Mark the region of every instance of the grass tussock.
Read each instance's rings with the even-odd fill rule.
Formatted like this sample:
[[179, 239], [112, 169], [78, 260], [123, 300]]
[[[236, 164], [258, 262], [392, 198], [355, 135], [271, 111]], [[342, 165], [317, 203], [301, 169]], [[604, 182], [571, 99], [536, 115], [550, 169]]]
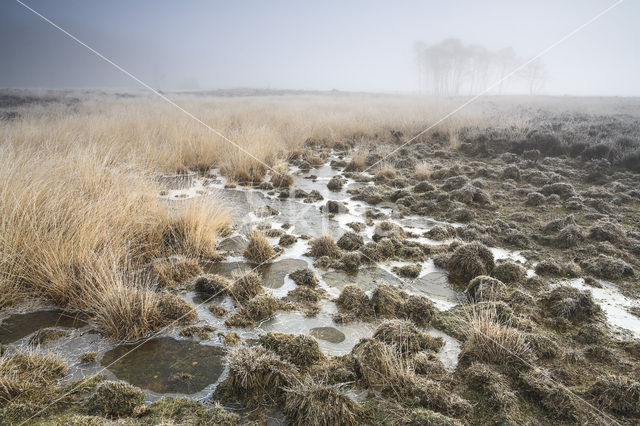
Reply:
[[423, 181], [429, 180], [431, 176], [431, 167], [429, 163], [427, 162], [421, 162], [416, 165], [415, 168], [414, 176], [416, 180]]
[[29, 351], [27, 352], [18, 352], [8, 356], [4, 356], [0, 357], [0, 403], [11, 401], [18, 397], [23, 398], [35, 398], [44, 396], [53, 385], [66, 373], [67, 367], [63, 360], [52, 354], [40, 353], [36, 351]]
[[254, 347], [241, 347], [230, 352], [228, 356], [229, 377], [231, 388], [245, 399], [273, 401], [281, 396], [284, 388], [292, 385], [295, 381], [297, 374], [297, 368], [292, 364], [283, 360], [273, 352], [260, 346]]
[[360, 406], [339, 386], [326, 384], [308, 379], [292, 387], [286, 389], [285, 410], [288, 419], [295, 425], [308, 425], [315, 426], [334, 425], [347, 426], [360, 424]]
[[253, 262], [258, 263], [264, 263], [269, 261], [275, 257], [276, 253], [263, 232], [257, 230], [253, 230], [248, 234], [249, 241], [247, 246], [244, 251], [244, 257]]
[[466, 338], [459, 359], [502, 365], [527, 365], [534, 357], [525, 335], [519, 330], [513, 327], [501, 317], [494, 305], [488, 305], [480, 307], [473, 305], [467, 311], [467, 320], [468, 326]]
[[33, 152], [27, 147], [12, 149], [5, 145], [0, 160], [0, 291], [2, 304], [14, 303], [24, 298], [42, 299], [68, 310], [80, 310], [95, 315], [102, 332], [114, 338], [140, 337], [159, 325], [155, 313], [158, 300], [152, 280], [130, 274], [154, 258], [177, 254], [193, 257], [215, 257], [216, 238], [228, 225], [229, 215], [222, 210], [211, 209], [203, 204], [188, 205], [173, 212], [157, 197], [158, 189], [149, 172], [134, 163], [118, 163], [113, 157], [97, 158], [90, 144], [73, 152], [47, 152], [47, 147], [39, 147], [42, 152]]

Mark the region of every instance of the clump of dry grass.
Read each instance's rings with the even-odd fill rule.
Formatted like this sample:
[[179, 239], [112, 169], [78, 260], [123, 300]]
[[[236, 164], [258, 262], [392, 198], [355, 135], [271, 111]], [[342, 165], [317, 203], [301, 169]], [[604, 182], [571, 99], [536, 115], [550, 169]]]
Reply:
[[431, 168], [428, 162], [422, 162], [417, 164], [416, 163], [414, 175], [415, 179], [422, 181], [426, 180], [430, 180], [429, 179], [431, 175]]
[[340, 386], [326, 384], [308, 379], [292, 387], [285, 389], [285, 412], [293, 424], [302, 424], [314, 426], [335, 425], [346, 426], [359, 424], [360, 414], [360, 408], [356, 402], [348, 396]]
[[27, 297], [44, 299], [66, 309], [84, 311], [94, 315], [103, 332], [118, 338], [139, 337], [159, 326], [156, 314], [158, 299], [151, 279], [130, 274], [157, 256], [180, 254], [196, 257], [214, 257], [216, 237], [228, 226], [229, 215], [219, 210], [212, 210], [202, 204], [180, 209], [174, 214], [157, 196], [158, 190], [150, 174], [138, 165], [118, 163], [114, 158], [97, 158], [91, 147], [78, 148], [75, 152], [31, 152], [28, 148], [12, 149], [5, 144], [0, 162], [0, 289], [5, 304]]
[[500, 316], [494, 305], [488, 305], [480, 307], [473, 305], [467, 311], [467, 321], [468, 325], [467, 336], [459, 358], [502, 365], [525, 365], [535, 358], [524, 333], [508, 324], [508, 321], [501, 320]]
[[201, 273], [202, 270], [198, 262], [192, 259], [178, 258], [179, 259], [171, 258], [154, 261], [151, 265], [151, 273], [156, 279], [159, 287], [164, 288], [169, 288], [174, 287]]
[[282, 389], [293, 384], [297, 374], [297, 368], [292, 364], [283, 360], [273, 352], [260, 346], [254, 347], [242, 347], [232, 351], [227, 356], [229, 372], [229, 378], [233, 391], [248, 399], [273, 401], [282, 395]]
[[443, 338], [437, 337], [433, 337], [428, 334], [421, 331], [411, 321], [405, 320], [387, 320], [380, 324], [376, 329], [373, 335], [374, 339], [381, 341], [395, 347], [402, 355], [407, 355], [421, 351], [426, 349], [434, 351], [438, 351], [444, 344]]
[[255, 326], [257, 322], [264, 320], [272, 316], [277, 310], [285, 307], [285, 302], [267, 294], [260, 294], [247, 301], [229, 318], [224, 322], [227, 326], [250, 327]]
[[274, 250], [264, 234], [264, 233], [258, 230], [253, 230], [248, 234], [249, 241], [247, 246], [244, 251], [244, 257], [253, 262], [258, 263], [264, 263], [269, 261], [274, 258], [276, 254]]
[[385, 164], [380, 167], [379, 168], [374, 177], [375, 182], [385, 182], [397, 178], [397, 171], [395, 167], [389, 164]]
[[398, 395], [404, 395], [413, 387], [416, 381], [416, 377], [411, 362], [404, 359], [396, 349], [377, 340], [371, 339], [363, 339], [353, 348], [351, 353], [355, 360], [360, 379], [368, 386]]
[[289, 169], [287, 163], [282, 161], [274, 165], [272, 169], [272, 173], [271, 182], [276, 188], [287, 188], [293, 185], [294, 178], [288, 173]]
[[332, 258], [336, 258], [340, 257], [341, 251], [340, 249], [330, 236], [325, 235], [314, 239], [311, 242], [311, 248], [310, 252], [312, 257], [328, 256]]
[[640, 416], [640, 382], [636, 381], [624, 376], [608, 375], [598, 377], [591, 387], [589, 392], [594, 398], [599, 406], [616, 413], [627, 416]]
[[219, 258], [216, 251], [217, 237], [228, 233], [231, 216], [230, 211], [222, 207], [215, 207], [209, 202], [192, 202], [177, 209], [176, 213], [163, 224], [162, 239], [167, 248], [175, 254], [180, 254], [196, 258], [202, 258], [215, 259]]
[[268, 349], [272, 350], [285, 360], [290, 362], [300, 367], [308, 367], [325, 359], [317, 341], [313, 337], [302, 334], [298, 335], [289, 334], [278, 332], [270, 332], [260, 336], [259, 341], [261, 345]]
[[44, 392], [49, 392], [47, 389], [63, 376], [67, 369], [66, 364], [58, 357], [52, 354], [46, 354], [35, 351], [18, 352], [8, 356], [4, 356], [0, 357], [0, 401], [9, 401], [19, 397], [24, 398], [31, 398], [36, 397]]
[[232, 280], [233, 283], [230, 288], [230, 293], [236, 302], [243, 303], [264, 292], [262, 285], [262, 278], [255, 272], [252, 271], [247, 273], [234, 273]]
[[355, 151], [351, 159], [343, 171], [347, 172], [359, 172], [365, 170], [366, 166], [366, 153], [363, 151]]

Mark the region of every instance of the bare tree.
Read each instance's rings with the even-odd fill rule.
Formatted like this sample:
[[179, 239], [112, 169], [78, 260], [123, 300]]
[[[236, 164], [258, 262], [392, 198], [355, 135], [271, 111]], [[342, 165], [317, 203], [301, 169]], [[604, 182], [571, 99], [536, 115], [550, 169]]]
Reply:
[[537, 93], [541, 90], [548, 78], [548, 74], [544, 65], [539, 58], [537, 58], [526, 66], [517, 74], [524, 80], [527, 85], [530, 95]]
[[[413, 47], [414, 57], [419, 73], [419, 89], [421, 93], [424, 86], [430, 89], [431, 93], [437, 95], [457, 95], [467, 92], [471, 94], [481, 92], [487, 87], [489, 79], [499, 80], [499, 93], [503, 93], [512, 80], [506, 78], [509, 73], [521, 61], [513, 48], [509, 47], [493, 52], [480, 45], [465, 45], [458, 39], [450, 38], [429, 46], [421, 42], [415, 42]], [[547, 78], [547, 74], [541, 61], [537, 60], [518, 74], [530, 93], [534, 93], [540, 90]]]

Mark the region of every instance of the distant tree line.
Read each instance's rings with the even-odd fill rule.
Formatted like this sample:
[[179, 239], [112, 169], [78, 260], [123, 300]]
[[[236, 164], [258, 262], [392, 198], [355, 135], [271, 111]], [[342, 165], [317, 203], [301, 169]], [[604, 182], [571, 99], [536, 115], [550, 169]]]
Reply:
[[492, 51], [480, 45], [465, 45], [458, 39], [450, 38], [436, 44], [428, 45], [423, 42], [414, 42], [414, 49], [415, 58], [418, 70], [420, 92], [426, 92], [436, 95], [455, 95], [474, 94], [486, 90], [488, 86], [500, 82], [492, 91], [502, 94], [507, 92], [520, 91], [526, 91], [531, 94], [539, 92], [548, 76], [544, 64], [537, 58], [508, 79], [504, 77], [528, 60], [519, 56], [511, 46], [496, 51]]

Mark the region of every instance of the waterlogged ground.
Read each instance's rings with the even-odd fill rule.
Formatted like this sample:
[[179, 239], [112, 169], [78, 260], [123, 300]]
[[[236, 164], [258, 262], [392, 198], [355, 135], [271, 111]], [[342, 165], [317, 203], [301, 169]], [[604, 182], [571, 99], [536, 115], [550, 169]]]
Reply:
[[[198, 314], [197, 326], [210, 327], [203, 333], [185, 337], [180, 328], [166, 330], [147, 342], [113, 342], [99, 335], [91, 325], [91, 319], [71, 317], [46, 306], [22, 306], [1, 313], [0, 342], [8, 353], [38, 344], [42, 349], [62, 354], [71, 367], [65, 381], [101, 372], [112, 378], [126, 381], [145, 390], [148, 402], [169, 395], [185, 395], [198, 400], [206, 401], [229, 373], [224, 358], [234, 346], [253, 343], [263, 334], [273, 331], [314, 336], [325, 356], [347, 355], [361, 339], [371, 337], [380, 321], [335, 322], [334, 317], [338, 310], [334, 300], [347, 285], [356, 285], [370, 296], [379, 285], [386, 284], [411, 294], [426, 296], [442, 313], [467, 302], [467, 296], [462, 289], [451, 284], [448, 271], [437, 266], [433, 258], [417, 261], [396, 261], [369, 262], [355, 271], [318, 267], [315, 259], [308, 254], [310, 240], [327, 234], [335, 240], [356, 227], [366, 243], [374, 240], [377, 227], [381, 222], [389, 222], [403, 228], [407, 240], [431, 246], [447, 245], [456, 238], [430, 239], [427, 234], [435, 227], [462, 228], [462, 223], [448, 222], [424, 215], [399, 210], [395, 203], [386, 200], [374, 205], [351, 197], [367, 186], [376, 186], [370, 174], [361, 172], [359, 181], [342, 175], [342, 168], [330, 165], [349, 160], [332, 153], [321, 166], [303, 170], [292, 167], [293, 185], [287, 190], [288, 198], [279, 190], [231, 185], [214, 169], [206, 176], [188, 175], [164, 176], [160, 179], [167, 189], [159, 195], [170, 203], [182, 203], [214, 197], [224, 202], [234, 210], [236, 220], [233, 234], [219, 242], [219, 251], [225, 256], [222, 261], [203, 265], [204, 272], [222, 275], [233, 281], [238, 274], [255, 270], [262, 277], [265, 290], [277, 298], [284, 298], [297, 287], [289, 274], [304, 267], [313, 271], [326, 295], [320, 302], [318, 311], [310, 315], [300, 310], [280, 310], [254, 327], [229, 327], [224, 323], [235, 310], [235, 304], [229, 296], [208, 297], [195, 291], [186, 283], [178, 294], [196, 307]], [[613, 332], [631, 338], [640, 338], [640, 318], [632, 311], [640, 305], [633, 294], [604, 279], [563, 278], [551, 281], [551, 286], [567, 285], [590, 291], [595, 301], [599, 303]], [[243, 255], [249, 230], [257, 228], [266, 232], [272, 245], [277, 246], [282, 236], [288, 234], [295, 237], [295, 243], [285, 247], [273, 261], [263, 265], [251, 264]], [[539, 254], [528, 258], [529, 250], [508, 249], [496, 245], [489, 247], [497, 264], [506, 260], [522, 266], [528, 277], [536, 277], [537, 266], [545, 259]], [[448, 372], [455, 371], [461, 349], [461, 341], [445, 331], [427, 326], [425, 332], [445, 341], [437, 356]], [[415, 278], [401, 277], [396, 271], [404, 265], [420, 265], [420, 271]], [[326, 186], [332, 178], [341, 175], [344, 182], [340, 190], [331, 190]], [[79, 361], [80, 355], [96, 351], [95, 361]], [[222, 314], [209, 310], [212, 303], [227, 312]], [[42, 339], [42, 330], [47, 330], [53, 339]]]

